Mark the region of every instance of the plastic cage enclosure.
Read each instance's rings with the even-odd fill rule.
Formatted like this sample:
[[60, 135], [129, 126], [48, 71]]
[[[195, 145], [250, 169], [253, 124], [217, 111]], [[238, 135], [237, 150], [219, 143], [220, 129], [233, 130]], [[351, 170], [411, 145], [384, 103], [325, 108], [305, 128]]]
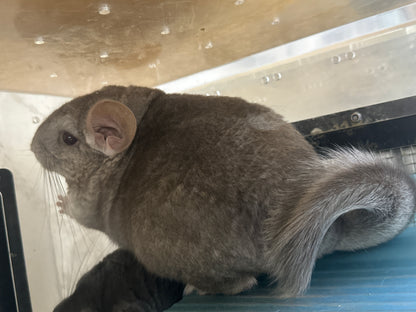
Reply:
[[[354, 253], [336, 253], [318, 260], [312, 279], [312, 286], [305, 296], [297, 299], [278, 300], [273, 298], [266, 280], [260, 279], [259, 286], [253, 290], [237, 296], [188, 296], [172, 307], [170, 311], [306, 311], [365, 310], [365, 308], [388, 311], [403, 310], [414, 310], [416, 306], [416, 250], [413, 246], [416, 242], [416, 227], [412, 223], [409, 228], [392, 241], [378, 247]], [[319, 152], [322, 147], [347, 146], [357, 146], [378, 151], [387, 158], [395, 158], [402, 162], [412, 174], [416, 174], [416, 96], [297, 122], [293, 124]], [[1, 276], [0, 311], [31, 311], [30, 300], [23, 255], [12, 176], [8, 170], [1, 169], [0, 174], [0, 205], [1, 209], [0, 250]]]

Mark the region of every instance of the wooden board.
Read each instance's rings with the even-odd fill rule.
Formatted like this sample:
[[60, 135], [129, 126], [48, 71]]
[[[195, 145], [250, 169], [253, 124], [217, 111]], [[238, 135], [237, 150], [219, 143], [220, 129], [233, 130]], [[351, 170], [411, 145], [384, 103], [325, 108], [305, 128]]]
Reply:
[[[414, 2], [410, 0], [315, 0], [311, 6], [307, 0], [121, 0], [98, 1], [70, 0], [1, 0], [0, 5], [0, 90], [71, 96], [83, 94], [108, 84], [131, 84], [153, 86], [227, 63], [264, 50]], [[104, 3], [108, 5], [108, 9], [103, 8]]]

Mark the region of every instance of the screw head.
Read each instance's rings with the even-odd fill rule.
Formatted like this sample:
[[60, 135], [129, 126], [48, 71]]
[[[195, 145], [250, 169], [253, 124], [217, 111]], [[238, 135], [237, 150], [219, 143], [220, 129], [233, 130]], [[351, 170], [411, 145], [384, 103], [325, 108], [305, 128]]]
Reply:
[[352, 112], [350, 119], [351, 117], [351, 121], [354, 123], [357, 123], [361, 121], [362, 121], [362, 115], [358, 112], [354, 112], [353, 114]]
[[282, 79], [282, 74], [279, 72], [275, 73], [272, 75], [273, 80], [278, 81]]
[[107, 15], [111, 13], [111, 10], [109, 5], [107, 4], [101, 4], [98, 9], [98, 13], [101, 15]]
[[39, 36], [34, 39], [34, 43], [37, 45], [43, 45], [45, 42], [44, 38], [41, 36]]
[[342, 58], [338, 55], [334, 56], [331, 58], [333, 64], [339, 64], [342, 60]]
[[352, 60], [355, 59], [356, 55], [357, 54], [353, 51], [348, 51], [345, 55], [345, 56], [348, 60]]
[[270, 81], [270, 77], [269, 76], [265, 76], [261, 78], [262, 83], [264, 84], [268, 84]]

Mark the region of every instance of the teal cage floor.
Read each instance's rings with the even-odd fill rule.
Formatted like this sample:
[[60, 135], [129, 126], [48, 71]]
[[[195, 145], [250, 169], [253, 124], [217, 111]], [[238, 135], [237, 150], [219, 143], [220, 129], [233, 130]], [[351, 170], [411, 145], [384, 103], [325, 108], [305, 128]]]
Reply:
[[301, 298], [281, 300], [273, 297], [272, 289], [267, 287], [267, 281], [260, 281], [258, 287], [248, 292], [235, 296], [203, 296], [193, 295], [185, 296], [183, 300], [173, 306], [168, 312], [191, 311], [237, 311], [241, 312], [256, 311], [278, 312], [287, 311], [416, 311], [416, 227], [413, 223], [409, 228], [390, 242], [374, 248], [357, 252], [338, 252], [318, 260], [314, 271], [310, 290]]

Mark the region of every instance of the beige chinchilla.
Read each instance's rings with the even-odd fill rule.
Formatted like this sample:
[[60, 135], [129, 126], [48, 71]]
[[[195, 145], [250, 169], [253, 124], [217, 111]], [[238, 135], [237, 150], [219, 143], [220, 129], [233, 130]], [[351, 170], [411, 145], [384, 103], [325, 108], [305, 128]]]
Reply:
[[415, 211], [415, 183], [402, 168], [370, 153], [351, 149], [339, 149], [320, 157], [297, 131], [269, 108], [232, 97], [211, 97], [181, 94], [166, 94], [160, 90], [141, 87], [108, 86], [98, 91], [73, 99], [51, 114], [38, 129], [32, 143], [32, 150], [43, 167], [64, 176], [69, 187], [61, 205], [66, 213], [85, 226], [102, 231], [121, 247], [131, 250], [146, 269], [155, 274], [191, 285], [202, 293], [235, 294], [252, 287], [260, 273], [266, 273], [277, 282], [278, 293], [284, 297], [302, 294], [308, 287], [315, 261], [318, 257], [336, 250], [353, 250], [370, 247], [389, 240], [402, 231], [413, 218]]

